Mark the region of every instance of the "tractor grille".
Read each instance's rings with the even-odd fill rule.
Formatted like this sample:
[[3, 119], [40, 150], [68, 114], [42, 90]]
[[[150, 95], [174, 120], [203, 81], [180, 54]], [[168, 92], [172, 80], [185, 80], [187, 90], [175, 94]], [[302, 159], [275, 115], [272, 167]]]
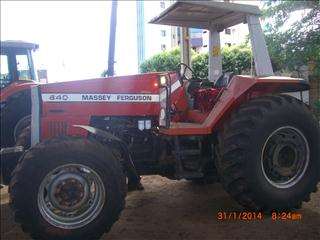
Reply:
[[51, 137], [63, 136], [67, 135], [67, 123], [65, 122], [51, 121], [53, 122], [49, 122], [49, 132]]

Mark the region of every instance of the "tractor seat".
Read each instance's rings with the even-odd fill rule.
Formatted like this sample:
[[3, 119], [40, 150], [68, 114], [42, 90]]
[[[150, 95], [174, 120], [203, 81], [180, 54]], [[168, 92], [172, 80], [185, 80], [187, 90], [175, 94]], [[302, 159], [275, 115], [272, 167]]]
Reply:
[[226, 72], [222, 74], [216, 81], [213, 87], [216, 88], [220, 88], [227, 87], [231, 80], [234, 75], [232, 72]]
[[190, 93], [188, 94], [193, 95], [193, 93], [199, 89], [210, 88], [222, 88], [228, 86], [231, 80], [234, 75], [233, 72], [226, 72], [222, 74], [221, 74], [219, 78], [215, 81], [217, 82], [210, 82], [209, 80], [205, 79], [202, 80], [202, 82], [196, 81], [192, 81], [189, 83], [188, 84], [187, 89], [187, 93]]
[[190, 81], [188, 82], [187, 82], [186, 86], [186, 90], [187, 94], [191, 97], [194, 97], [195, 93], [201, 88], [201, 82], [197, 81]]

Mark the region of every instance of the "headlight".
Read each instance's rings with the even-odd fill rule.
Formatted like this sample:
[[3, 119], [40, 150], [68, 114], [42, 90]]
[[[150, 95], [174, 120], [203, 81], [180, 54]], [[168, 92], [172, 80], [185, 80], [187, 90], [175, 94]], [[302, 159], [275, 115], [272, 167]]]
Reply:
[[166, 114], [165, 108], [164, 110], [163, 108], [160, 110], [160, 114], [159, 119], [161, 120], [165, 120]]
[[161, 108], [159, 116], [159, 126], [166, 127], [166, 112], [164, 108]]
[[160, 86], [166, 86], [167, 82], [167, 80], [166, 76], [161, 76], [160, 79]]

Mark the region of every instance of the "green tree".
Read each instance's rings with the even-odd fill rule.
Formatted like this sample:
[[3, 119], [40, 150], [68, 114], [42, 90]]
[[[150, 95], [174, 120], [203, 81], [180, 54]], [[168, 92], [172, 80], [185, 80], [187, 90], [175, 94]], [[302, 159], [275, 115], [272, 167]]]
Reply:
[[232, 72], [235, 74], [241, 74], [244, 72], [249, 72], [251, 68], [251, 64], [252, 54], [251, 50], [249, 46], [245, 44], [241, 44], [243, 45], [235, 45], [228, 47], [223, 47], [222, 50], [222, 54], [223, 58], [222, 65], [224, 71], [228, 72]]
[[140, 67], [140, 71], [143, 73], [148, 72], [155, 72], [172, 71], [176, 70], [178, 65], [180, 62], [180, 51], [177, 47], [176, 49], [170, 51], [166, 51], [155, 55], [141, 63]]
[[[265, 26], [266, 41], [268, 45], [269, 51], [272, 61], [273, 66], [276, 71], [282, 69], [295, 70], [300, 66], [310, 64], [315, 75], [320, 75], [320, 5], [318, 0], [299, 1], [289, 0], [285, 1], [281, 0], [277, 1], [271, 0], [266, 0], [263, 13], [267, 23]], [[294, 17], [295, 12], [299, 10], [305, 10], [306, 14], [302, 18], [298, 18], [294, 23], [289, 26], [288, 24]]]
[[191, 61], [192, 68], [198, 77], [203, 78], [207, 78], [208, 76], [208, 54], [197, 54], [192, 57], [192, 63]]
[[[222, 59], [223, 70], [227, 72], [232, 72], [236, 74], [240, 74], [244, 71], [249, 71], [251, 64], [251, 52], [250, 48], [246, 45], [239, 45], [237, 46], [226, 47], [222, 48], [222, 53], [223, 61]], [[157, 54], [146, 60], [141, 64], [140, 68], [141, 72], [173, 71], [178, 69], [177, 68], [180, 61], [180, 53], [179, 49], [174, 49], [174, 50]], [[195, 72], [198, 77], [203, 78], [208, 78], [208, 54], [198, 54], [193, 51], [191, 55], [192, 55], [192, 68]]]

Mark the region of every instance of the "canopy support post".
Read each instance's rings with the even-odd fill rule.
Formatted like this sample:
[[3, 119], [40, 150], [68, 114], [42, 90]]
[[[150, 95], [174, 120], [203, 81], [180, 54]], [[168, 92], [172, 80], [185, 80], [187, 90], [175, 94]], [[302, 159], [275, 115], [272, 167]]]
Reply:
[[251, 41], [252, 49], [255, 65], [256, 74], [259, 76], [267, 76], [274, 75], [269, 54], [267, 48], [265, 40], [260, 23], [258, 15], [247, 15], [247, 20], [250, 36]]
[[209, 73], [209, 81], [214, 82], [219, 78], [222, 73], [222, 60], [220, 42], [220, 33], [218, 32], [216, 28], [211, 28], [209, 32], [209, 69], [208, 67]]
[[189, 33], [189, 29], [185, 27], [180, 27], [180, 42], [181, 58], [181, 62], [190, 66], [191, 62], [190, 46]]

